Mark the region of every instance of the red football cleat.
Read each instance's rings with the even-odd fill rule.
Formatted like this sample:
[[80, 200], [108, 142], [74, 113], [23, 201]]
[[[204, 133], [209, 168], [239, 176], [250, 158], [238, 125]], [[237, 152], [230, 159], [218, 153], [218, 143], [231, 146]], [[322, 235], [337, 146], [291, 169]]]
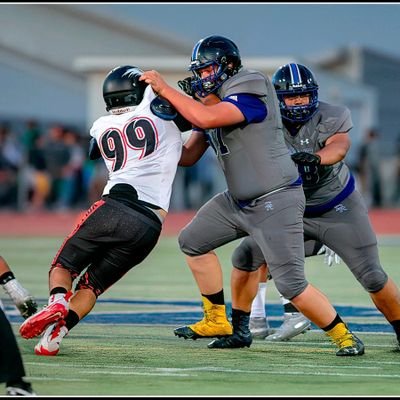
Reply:
[[67, 316], [69, 308], [69, 299], [74, 294], [70, 291], [62, 297], [57, 300], [52, 302], [46, 306], [40, 311], [36, 313], [24, 321], [19, 330], [20, 334], [23, 338], [28, 339], [38, 336], [51, 324], [65, 318]]

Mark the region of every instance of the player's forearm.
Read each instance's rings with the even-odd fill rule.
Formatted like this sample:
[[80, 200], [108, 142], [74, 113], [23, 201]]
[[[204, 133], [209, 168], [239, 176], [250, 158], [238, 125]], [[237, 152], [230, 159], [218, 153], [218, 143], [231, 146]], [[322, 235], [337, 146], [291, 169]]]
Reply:
[[214, 117], [212, 112], [204, 105], [200, 102], [196, 101], [189, 97], [179, 92], [170, 86], [166, 85], [159, 93], [159, 95], [169, 100], [176, 109], [180, 114], [194, 125], [200, 128], [205, 129], [214, 127], [213, 124]]
[[316, 153], [321, 157], [321, 165], [332, 165], [344, 159], [346, 155], [348, 150], [348, 146], [344, 143], [331, 143]]

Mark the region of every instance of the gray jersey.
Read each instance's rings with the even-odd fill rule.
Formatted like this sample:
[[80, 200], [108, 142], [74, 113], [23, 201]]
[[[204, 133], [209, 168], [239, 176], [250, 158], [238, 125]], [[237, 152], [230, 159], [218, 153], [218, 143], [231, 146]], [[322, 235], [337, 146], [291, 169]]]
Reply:
[[[286, 143], [292, 153], [302, 151], [314, 153], [324, 147], [327, 139], [338, 132], [348, 132], [353, 126], [349, 109], [347, 107], [320, 102], [318, 110], [310, 120], [302, 126], [298, 133], [293, 137], [284, 125], [284, 133]], [[350, 177], [350, 171], [346, 164], [342, 161], [332, 165], [327, 165], [315, 167], [311, 167], [307, 170], [299, 169], [303, 179], [303, 186], [306, 198], [306, 202], [307, 206], [313, 206], [326, 203], [342, 192], [349, 181]]]
[[266, 102], [268, 114], [264, 121], [247, 125], [238, 125], [206, 130], [211, 141], [226, 178], [228, 190], [236, 199], [243, 200], [253, 199], [294, 182], [298, 177], [298, 171], [290, 158], [290, 154], [284, 141], [278, 101], [275, 91], [269, 79], [259, 72], [251, 70], [241, 70], [240, 72], [227, 80], [219, 90], [218, 94], [221, 99], [231, 95], [244, 94], [254, 94]]

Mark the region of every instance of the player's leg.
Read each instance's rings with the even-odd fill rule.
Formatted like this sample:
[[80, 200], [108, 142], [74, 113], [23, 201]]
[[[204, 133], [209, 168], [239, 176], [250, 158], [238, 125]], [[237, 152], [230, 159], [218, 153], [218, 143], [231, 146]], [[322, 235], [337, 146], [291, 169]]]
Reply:
[[30, 383], [24, 380], [25, 374], [25, 370], [21, 354], [14, 333], [5, 313], [4, 313], [1, 300], [0, 301], [0, 339], [1, 343], [0, 350], [0, 382], [6, 383], [6, 393], [13, 396], [18, 395], [24, 396], [35, 395], [33, 391]]
[[[368, 215], [368, 211], [359, 193], [356, 191], [343, 201], [343, 205], [346, 209], [346, 213], [335, 213], [335, 223], [331, 222], [334, 211], [327, 213], [326, 219], [319, 224], [324, 227], [324, 243], [339, 255], [363, 287], [369, 294], [377, 308], [392, 326], [396, 334], [397, 340], [400, 347], [400, 295], [399, 288], [383, 269], [380, 262], [376, 236], [372, 228]], [[311, 224], [305, 219], [305, 227]]]
[[[113, 202], [116, 207], [111, 207], [112, 211], [109, 215], [109, 223], [112, 234], [106, 242], [115, 242], [113, 247], [108, 246], [91, 259], [92, 261], [85, 271], [80, 277], [77, 283], [74, 295], [70, 300], [68, 313], [66, 317], [47, 329], [35, 348], [35, 353], [39, 355], [56, 355], [59, 350], [61, 341], [94, 307], [98, 297], [117, 282], [131, 269], [142, 262], [150, 253], [158, 242], [161, 229], [161, 223], [125, 206], [117, 205]], [[102, 236], [99, 231], [98, 237]], [[106, 212], [110, 207], [106, 207]]]
[[250, 330], [252, 334], [253, 338], [264, 338], [267, 336], [272, 334], [275, 330], [270, 327], [266, 310], [266, 297], [268, 277], [269, 273], [267, 267], [264, 262], [259, 269], [259, 278], [258, 289], [255, 297], [252, 303], [250, 317]]
[[287, 341], [302, 333], [305, 333], [309, 328], [310, 330], [311, 323], [289, 300], [285, 298], [280, 294], [280, 298], [284, 309], [283, 322], [275, 332], [267, 336], [264, 340], [271, 341]]
[[227, 195], [223, 193], [214, 197], [201, 208], [193, 219], [181, 232], [178, 239], [181, 250], [186, 256], [186, 260], [201, 294], [203, 306], [203, 319], [194, 324], [176, 328], [173, 333], [180, 337], [193, 339], [225, 336], [232, 334], [232, 327], [227, 317], [223, 288], [222, 269], [218, 257], [212, 250], [241, 236], [231, 219], [233, 213], [231, 202]]
[[21, 336], [27, 339], [38, 336], [44, 332], [48, 326], [66, 317], [69, 309], [69, 302], [72, 295], [72, 283], [91, 262], [94, 259], [101, 256], [104, 242], [98, 239], [97, 227], [102, 225], [105, 218], [110, 218], [104, 206], [105, 202], [101, 200], [92, 205], [60, 247], [52, 262], [49, 273], [49, 296], [48, 305], [27, 319], [20, 327], [20, 332]]
[[[291, 302], [279, 293], [280, 298], [283, 306], [284, 313], [283, 318], [283, 322], [277, 330], [266, 338], [267, 341], [286, 341], [291, 339], [302, 333], [304, 333], [310, 329], [311, 323]], [[306, 237], [304, 239], [305, 257], [316, 255], [322, 246], [322, 243]]]
[[[325, 332], [339, 349], [336, 353], [339, 356], [347, 356], [360, 355], [364, 353], [364, 347], [361, 341], [349, 330], [325, 295], [319, 290], [307, 282], [305, 277], [304, 262], [303, 211], [299, 208], [295, 216], [288, 203], [295, 200], [301, 194], [294, 189], [286, 191], [279, 192], [274, 198], [274, 205], [279, 205], [283, 211], [276, 214], [276, 218], [271, 220], [268, 226], [269, 230], [262, 235], [254, 234], [254, 238], [262, 250], [275, 283], [278, 292], [291, 301], [302, 314]], [[274, 236], [268, 233], [274, 231]]]

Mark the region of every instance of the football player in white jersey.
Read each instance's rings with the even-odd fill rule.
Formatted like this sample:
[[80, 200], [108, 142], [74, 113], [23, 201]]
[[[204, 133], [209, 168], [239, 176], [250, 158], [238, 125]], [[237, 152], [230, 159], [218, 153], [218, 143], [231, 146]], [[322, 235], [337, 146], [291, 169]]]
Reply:
[[[97, 119], [90, 130], [91, 139], [89, 153], [91, 160], [102, 157], [109, 172], [109, 177], [103, 191], [102, 197], [91, 206], [61, 246], [53, 260], [49, 273], [49, 301], [47, 306], [26, 320], [20, 327], [20, 335], [27, 339], [42, 335], [34, 350], [37, 355], [55, 356], [59, 351], [60, 342], [77, 323], [91, 311], [100, 295], [123, 277], [127, 272], [146, 258], [155, 246], [159, 238], [163, 221], [169, 209], [172, 186], [182, 151], [182, 137], [176, 112], [169, 104], [155, 95], [151, 87], [139, 79], [143, 71], [134, 66], [119, 66], [108, 72], [103, 85], [103, 96], [109, 115]], [[72, 292], [73, 283], [77, 284]]]

